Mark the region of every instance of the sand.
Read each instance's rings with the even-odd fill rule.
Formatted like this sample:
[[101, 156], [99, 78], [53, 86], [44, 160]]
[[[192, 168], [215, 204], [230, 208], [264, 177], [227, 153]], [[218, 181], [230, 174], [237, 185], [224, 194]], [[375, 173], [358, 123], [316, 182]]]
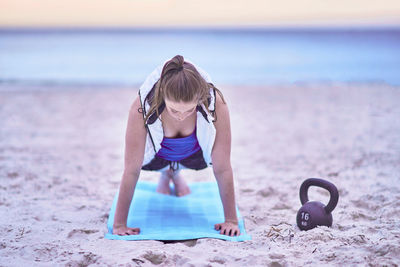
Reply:
[[[247, 231], [254, 239], [244, 242], [231, 242], [215, 239], [204, 239], [174, 242], [148, 241], [116, 241], [104, 239], [109, 208], [120, 181], [123, 169], [124, 138], [128, 110], [137, 93], [137, 88], [40, 88], [2, 87], [0, 93], [0, 266], [258, 266], [398, 266], [400, 262], [400, 88], [382, 84], [335, 83], [307, 84], [299, 83], [261, 87], [219, 86], [228, 101], [232, 126], [232, 157], [237, 204], [244, 219]], [[298, 192], [301, 182], [310, 176], [328, 179], [338, 187], [340, 195], [339, 203], [333, 213], [333, 227], [317, 227], [305, 233], [296, 227], [296, 214], [300, 206]], [[215, 180], [211, 169], [200, 171], [182, 171], [188, 182]], [[310, 199], [327, 203], [329, 196], [326, 190], [310, 187]], [[158, 181], [158, 172], [141, 172], [141, 180]]]

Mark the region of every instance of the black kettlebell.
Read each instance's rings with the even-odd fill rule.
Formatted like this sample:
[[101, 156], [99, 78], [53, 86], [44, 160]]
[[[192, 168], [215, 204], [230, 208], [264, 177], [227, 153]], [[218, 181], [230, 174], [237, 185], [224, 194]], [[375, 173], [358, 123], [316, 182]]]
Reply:
[[[337, 205], [339, 197], [338, 191], [335, 185], [325, 180], [317, 178], [310, 178], [305, 180], [302, 184], [300, 188], [300, 199], [302, 206], [297, 214], [297, 223], [298, 227], [302, 230], [309, 230], [318, 226], [326, 226], [331, 227], [333, 219], [331, 213]], [[310, 186], [316, 186], [321, 187], [329, 191], [330, 195], [330, 199], [328, 204], [326, 207], [323, 203], [316, 201], [309, 201], [308, 196], [308, 190]]]

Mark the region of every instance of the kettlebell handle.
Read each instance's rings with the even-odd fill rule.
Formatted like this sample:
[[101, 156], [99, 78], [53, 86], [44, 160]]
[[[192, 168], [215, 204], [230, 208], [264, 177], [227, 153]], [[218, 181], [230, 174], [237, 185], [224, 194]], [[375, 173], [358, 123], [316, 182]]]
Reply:
[[308, 190], [310, 186], [316, 186], [321, 187], [329, 191], [330, 195], [330, 199], [328, 203], [325, 208], [326, 213], [331, 213], [334, 209], [336, 206], [338, 202], [339, 194], [337, 189], [335, 185], [325, 180], [318, 178], [310, 178], [305, 180], [302, 184], [300, 188], [300, 196], [301, 204], [303, 205], [307, 202], [309, 201], [308, 196]]

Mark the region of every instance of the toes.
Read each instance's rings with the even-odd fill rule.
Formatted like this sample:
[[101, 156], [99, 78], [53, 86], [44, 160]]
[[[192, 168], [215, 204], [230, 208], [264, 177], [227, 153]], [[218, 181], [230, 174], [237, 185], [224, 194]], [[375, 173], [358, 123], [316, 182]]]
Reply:
[[156, 192], [163, 194], [170, 195], [170, 192], [168, 190], [162, 189], [157, 189]]
[[180, 197], [183, 196], [190, 194], [190, 193], [189, 189], [188, 191], [182, 190], [184, 191], [181, 191], [176, 188], [175, 187], [176, 192], [176, 196]]

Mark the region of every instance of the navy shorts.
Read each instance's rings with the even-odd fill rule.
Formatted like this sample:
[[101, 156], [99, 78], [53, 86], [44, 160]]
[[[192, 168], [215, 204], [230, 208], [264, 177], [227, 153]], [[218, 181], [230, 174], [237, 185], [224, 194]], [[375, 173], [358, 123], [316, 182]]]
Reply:
[[201, 170], [207, 168], [207, 165], [203, 157], [203, 153], [201, 149], [196, 152], [188, 157], [179, 161], [171, 161], [161, 158], [156, 155], [155, 156], [148, 164], [142, 166], [141, 170], [146, 170], [155, 171], [160, 170], [164, 168], [169, 165], [170, 169], [174, 170], [174, 171], [179, 169], [179, 164], [180, 164], [189, 169], [197, 170]]

